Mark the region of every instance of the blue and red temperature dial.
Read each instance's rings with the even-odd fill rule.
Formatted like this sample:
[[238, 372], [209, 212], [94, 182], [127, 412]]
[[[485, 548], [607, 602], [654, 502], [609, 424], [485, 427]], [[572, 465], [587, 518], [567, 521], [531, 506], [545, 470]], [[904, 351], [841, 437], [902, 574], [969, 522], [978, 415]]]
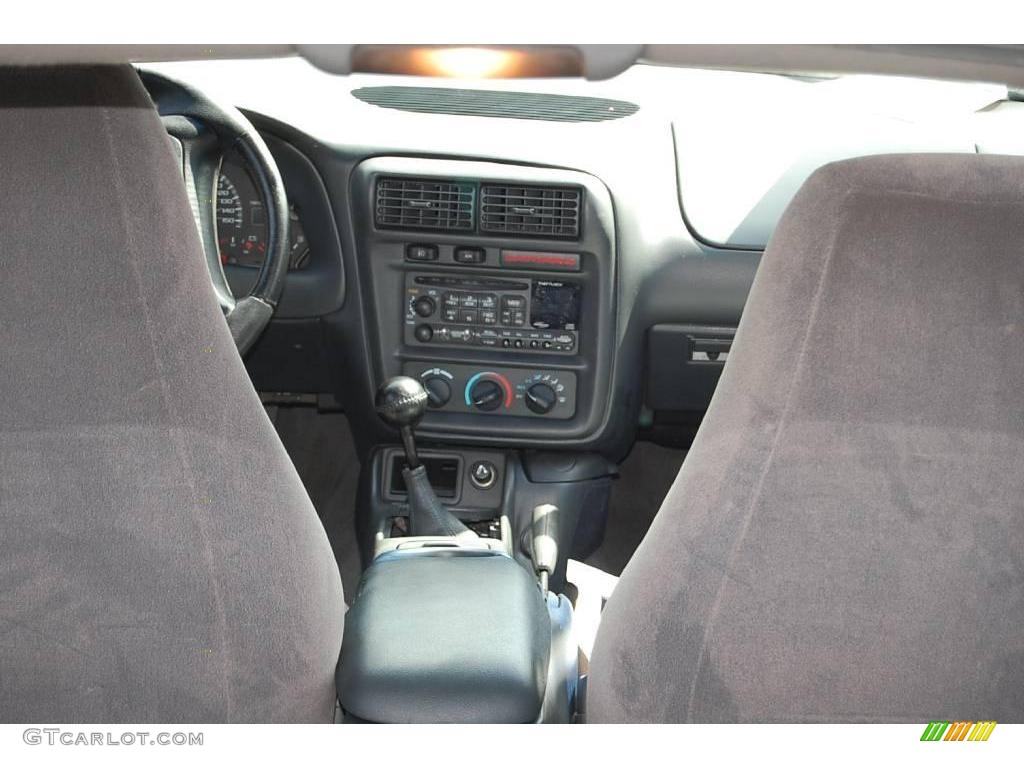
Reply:
[[466, 405], [485, 411], [493, 411], [503, 407], [508, 410], [513, 404], [514, 390], [509, 380], [502, 374], [491, 371], [484, 371], [475, 374], [467, 382], [464, 393]]

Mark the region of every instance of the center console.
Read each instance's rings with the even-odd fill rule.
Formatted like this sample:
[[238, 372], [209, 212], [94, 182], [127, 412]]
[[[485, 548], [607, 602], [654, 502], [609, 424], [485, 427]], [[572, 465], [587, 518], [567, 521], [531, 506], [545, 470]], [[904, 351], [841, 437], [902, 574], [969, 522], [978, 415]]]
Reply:
[[[616, 262], [613, 207], [607, 188], [593, 175], [567, 170], [470, 161], [379, 156], [362, 162], [353, 170], [352, 183], [359, 281], [374, 387], [399, 374], [418, 380], [427, 393], [427, 410], [417, 427], [427, 472], [442, 504], [477, 533], [503, 540], [508, 552], [525, 560], [521, 538], [532, 508], [544, 502], [562, 507], [565, 543], [600, 529], [607, 500], [609, 466], [590, 453], [610, 422], [610, 386], [616, 347]], [[406, 533], [408, 496], [402, 483], [401, 454], [392, 436], [380, 435], [362, 474], [360, 506], [364, 558], [370, 559]]]
[[[458, 472], [449, 472], [452, 460], [419, 451], [413, 431], [427, 410], [428, 394], [420, 382], [410, 377], [396, 376], [383, 383], [375, 396], [375, 410], [381, 419], [401, 433], [402, 455], [387, 459], [388, 489], [404, 491], [407, 504], [404, 530], [379, 537], [346, 620], [345, 636], [336, 676], [339, 703], [347, 721], [387, 723], [485, 722], [489, 723], [569, 722], [573, 716], [578, 671], [570, 600], [550, 590], [552, 574], [557, 570], [560, 510], [553, 504], [538, 505], [531, 514], [529, 537], [530, 569], [514, 559], [507, 522], [490, 535], [472, 529], [440, 501], [457, 493]], [[472, 473], [477, 485], [487, 491], [497, 482], [498, 468], [491, 465], [488, 473]], [[440, 477], [455, 474], [453, 483], [443, 483]]]
[[[369, 645], [346, 642], [338, 680], [342, 706], [351, 718], [379, 721], [439, 720], [566, 721], [572, 716], [577, 651], [571, 636], [571, 602], [563, 595], [566, 557], [587, 549], [603, 526], [614, 468], [594, 451], [609, 423], [609, 399], [616, 345], [616, 273], [614, 219], [609, 192], [595, 176], [566, 170], [451, 160], [381, 157], [360, 162], [351, 176], [359, 285], [378, 415], [393, 429], [376, 440], [361, 473], [358, 524], [366, 572], [349, 617], [354, 635], [376, 638]], [[433, 653], [443, 647], [448, 662], [439, 664]], [[412, 445], [413, 422], [420, 447]], [[406, 418], [415, 400], [415, 420]]]
[[492, 551], [454, 547], [438, 547], [391, 551], [380, 556], [365, 573], [353, 606], [347, 614], [337, 681], [340, 702], [348, 720], [379, 723], [530, 723], [542, 720], [552, 648], [552, 626], [542, 593], [526, 571], [508, 557]]

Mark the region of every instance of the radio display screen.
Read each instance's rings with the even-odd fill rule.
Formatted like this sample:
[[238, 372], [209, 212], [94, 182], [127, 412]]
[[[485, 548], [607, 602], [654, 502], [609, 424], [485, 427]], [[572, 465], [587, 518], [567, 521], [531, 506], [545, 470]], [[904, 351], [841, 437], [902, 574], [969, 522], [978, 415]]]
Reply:
[[581, 286], [576, 283], [545, 280], [534, 280], [531, 291], [530, 324], [533, 328], [540, 329], [576, 331], [579, 323]]

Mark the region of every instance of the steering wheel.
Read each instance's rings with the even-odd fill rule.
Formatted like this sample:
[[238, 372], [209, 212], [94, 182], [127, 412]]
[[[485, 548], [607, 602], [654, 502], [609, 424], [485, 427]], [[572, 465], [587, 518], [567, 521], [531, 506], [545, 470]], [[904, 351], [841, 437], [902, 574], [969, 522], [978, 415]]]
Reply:
[[[203, 244], [212, 285], [240, 354], [244, 355], [259, 337], [273, 315], [284, 286], [289, 264], [289, 211], [282, 178], [271, 153], [251, 123], [237, 109], [216, 104], [195, 88], [152, 72], [140, 71], [139, 75], [153, 100], [166, 130], [180, 148], [184, 181]], [[239, 152], [251, 172], [264, 204], [268, 225], [268, 235], [265, 259], [250, 293], [240, 298], [234, 297], [222, 266], [216, 228], [216, 190], [223, 156], [231, 149]]]

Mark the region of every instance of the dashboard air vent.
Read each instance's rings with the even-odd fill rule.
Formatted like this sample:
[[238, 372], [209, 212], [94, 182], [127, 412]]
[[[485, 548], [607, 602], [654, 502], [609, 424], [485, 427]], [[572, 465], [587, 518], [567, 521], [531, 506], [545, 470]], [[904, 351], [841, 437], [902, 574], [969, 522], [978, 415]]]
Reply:
[[380, 107], [410, 112], [566, 122], [602, 122], [630, 116], [638, 111], [638, 105], [625, 101], [587, 96], [486, 90], [398, 86], [371, 86], [354, 89], [352, 95], [364, 102]]
[[532, 187], [505, 185], [483, 185], [481, 192], [481, 208], [480, 231], [517, 236], [549, 237], [578, 239], [580, 233], [580, 219], [581, 189], [571, 187]]
[[432, 180], [405, 178], [379, 178], [376, 184], [375, 219], [378, 227], [390, 229], [419, 229], [457, 231], [472, 230], [474, 226], [475, 185], [447, 180]]

